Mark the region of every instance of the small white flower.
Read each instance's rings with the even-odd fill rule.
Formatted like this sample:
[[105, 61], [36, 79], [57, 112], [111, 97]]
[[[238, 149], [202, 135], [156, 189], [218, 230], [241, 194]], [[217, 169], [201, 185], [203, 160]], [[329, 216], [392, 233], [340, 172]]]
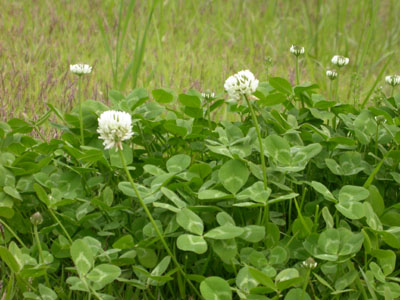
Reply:
[[98, 123], [99, 125], [97, 131], [100, 135], [99, 138], [104, 140], [103, 144], [105, 147], [105, 149], [110, 149], [115, 147], [115, 150], [122, 149], [122, 141], [130, 139], [133, 135], [132, 128], [132, 121], [131, 116], [129, 113], [111, 110], [103, 112], [98, 119]]
[[386, 83], [392, 86], [396, 86], [400, 84], [400, 76], [398, 75], [392, 75], [390, 76], [386, 76], [385, 79]]
[[249, 96], [256, 91], [259, 81], [254, 77], [253, 73], [248, 70], [243, 70], [234, 75], [230, 76], [225, 82], [224, 87], [227, 92], [232, 99], [239, 100], [243, 94], [244, 95]]
[[337, 67], [341, 67], [347, 65], [349, 62], [349, 58], [343, 56], [335, 55], [332, 59], [331, 61], [333, 64], [339, 66]]
[[208, 100], [215, 98], [215, 93], [213, 92], [204, 92], [203, 94], [202, 92], [202, 97]]
[[290, 51], [293, 55], [298, 56], [299, 56], [305, 53], [305, 51], [304, 47], [302, 47], [293, 45], [290, 47]]
[[77, 64], [73, 65], [70, 65], [70, 70], [72, 73], [77, 75], [90, 74], [92, 70], [92, 67], [90, 65], [84, 64]]
[[326, 76], [331, 80], [332, 80], [336, 79], [338, 74], [337, 74], [336, 70], [327, 70], [326, 72]]

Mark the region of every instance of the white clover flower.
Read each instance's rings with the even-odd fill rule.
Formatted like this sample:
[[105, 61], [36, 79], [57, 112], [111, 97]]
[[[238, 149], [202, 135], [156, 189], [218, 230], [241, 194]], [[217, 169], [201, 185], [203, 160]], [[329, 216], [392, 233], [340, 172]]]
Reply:
[[386, 76], [385, 79], [386, 83], [394, 87], [395, 86], [399, 85], [400, 83], [400, 76], [398, 75], [389, 75], [391, 76]]
[[317, 262], [315, 262], [315, 260], [311, 257], [309, 257], [309, 258], [302, 262], [303, 267], [310, 269], [313, 269], [317, 267]]
[[349, 58], [343, 56], [335, 55], [332, 59], [331, 61], [333, 64], [339, 66], [337, 67], [341, 67], [347, 65], [349, 62]]
[[77, 64], [73, 65], [70, 65], [70, 70], [72, 73], [77, 75], [90, 74], [92, 70], [92, 67], [90, 65], [84, 64]]
[[224, 87], [227, 92], [232, 99], [239, 100], [242, 95], [250, 96], [251, 94], [255, 92], [258, 86], [259, 82], [254, 76], [253, 73], [248, 70], [243, 70], [234, 75], [230, 76], [225, 82]]
[[326, 76], [331, 80], [333, 80], [337, 78], [338, 72], [337, 74], [336, 70], [327, 70], [326, 72]]
[[98, 119], [99, 126], [97, 131], [100, 135], [99, 139], [104, 139], [103, 145], [105, 146], [105, 149], [110, 149], [115, 147], [116, 152], [118, 149], [122, 150], [122, 141], [130, 139], [133, 135], [132, 128], [132, 121], [131, 116], [129, 113], [111, 110], [103, 112]]
[[304, 47], [302, 47], [293, 45], [290, 47], [290, 51], [293, 55], [298, 56], [299, 56], [305, 53], [305, 51]]

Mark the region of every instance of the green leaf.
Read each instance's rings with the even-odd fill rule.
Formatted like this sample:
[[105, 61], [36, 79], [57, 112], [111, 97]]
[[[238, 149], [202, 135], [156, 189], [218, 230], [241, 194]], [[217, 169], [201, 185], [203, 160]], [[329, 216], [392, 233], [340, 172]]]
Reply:
[[175, 207], [182, 208], [186, 207], [186, 203], [182, 200], [179, 197], [176, 193], [168, 189], [169, 188], [162, 187], [161, 190], [162, 193], [172, 202], [177, 206]]
[[256, 243], [262, 241], [265, 237], [265, 227], [263, 226], [253, 225], [249, 225], [245, 227], [243, 227], [243, 232], [239, 237], [244, 240], [252, 243]]
[[382, 196], [381, 196], [379, 191], [377, 187], [373, 185], [370, 185], [368, 189], [369, 191], [369, 197], [365, 200], [368, 201], [370, 203], [374, 211], [378, 216], [382, 215], [385, 209], [385, 204]]
[[326, 187], [326, 186], [321, 183], [316, 181], [312, 181], [311, 184], [311, 185], [316, 191], [324, 196], [324, 198], [335, 203], [337, 203], [337, 201], [335, 197], [333, 195]]
[[[161, 276], [167, 269], [171, 261], [171, 257], [169, 256], [167, 256], [163, 258], [159, 263], [153, 270], [151, 273], [151, 276]], [[148, 280], [148, 284], [155, 286], [158, 286], [163, 284], [161, 281], [161, 283], [155, 280], [149, 278]]]
[[236, 194], [247, 181], [249, 175], [249, 171], [244, 163], [238, 160], [228, 160], [220, 169], [218, 175], [219, 179], [222, 184], [227, 190], [233, 194]]
[[271, 189], [269, 188], [268, 187], [266, 191], [264, 188], [264, 183], [260, 181], [258, 181], [251, 186], [245, 189], [238, 194], [237, 195], [237, 199], [240, 200], [245, 200], [250, 199], [256, 202], [265, 204], [268, 200], [271, 193]]
[[111, 207], [114, 200], [114, 194], [112, 189], [108, 186], [103, 190], [102, 194], [103, 200], [105, 204], [109, 207]]
[[41, 297], [42, 300], [56, 300], [58, 297], [56, 293], [51, 289], [43, 285], [44, 284], [39, 284], [39, 290]]
[[190, 166], [191, 160], [190, 156], [183, 154], [179, 154], [172, 157], [167, 161], [166, 166], [168, 171], [172, 173], [177, 173], [185, 170]]
[[289, 258], [289, 254], [288, 250], [281, 246], [276, 246], [270, 250], [269, 261], [270, 264], [273, 265], [280, 264], [284, 264]]
[[2, 246], [0, 246], [0, 256], [2, 260], [3, 261], [4, 261], [13, 273], [17, 273], [21, 270], [22, 266], [22, 265], [18, 263], [11, 252], [6, 248]]
[[206, 252], [208, 248], [207, 243], [202, 236], [198, 236], [187, 234], [183, 234], [178, 237], [177, 241], [177, 245], [178, 249], [185, 251], [189, 251], [194, 252], [198, 254], [202, 254]]
[[270, 158], [282, 165], [287, 166], [289, 166], [291, 162], [291, 158], [290, 147], [289, 143], [283, 138], [277, 135], [269, 135], [265, 140], [265, 148]]
[[249, 271], [253, 278], [259, 282], [259, 283], [272, 290], [276, 291], [276, 287], [274, 283], [270, 277], [263, 272], [259, 270], [252, 267], [249, 267]]
[[257, 102], [261, 105], [267, 106], [271, 106], [283, 103], [287, 101], [287, 96], [281, 93], [275, 93], [267, 96], [259, 101]]
[[203, 234], [204, 226], [202, 219], [196, 214], [194, 212], [187, 208], [183, 208], [177, 213], [176, 217], [177, 223], [186, 230], [190, 232], [198, 235], [202, 235]]
[[382, 269], [385, 276], [387, 276], [391, 274], [394, 270], [396, 265], [396, 255], [392, 250], [388, 250], [376, 249], [371, 251], [371, 255], [375, 257], [378, 261], [378, 263]]
[[96, 266], [88, 275], [87, 273], [87, 278], [92, 281], [95, 285], [96, 289], [100, 289], [107, 285], [111, 283], [119, 277], [121, 273], [121, 269], [118, 267], [114, 265], [108, 264], [103, 264]]
[[199, 97], [195, 95], [181, 94], [179, 94], [178, 99], [180, 103], [187, 107], [194, 108], [200, 108], [201, 106], [201, 101]]
[[335, 205], [336, 209], [342, 214], [346, 217], [353, 220], [360, 219], [365, 216], [363, 204], [359, 202], [351, 201], [341, 201], [341, 202]]
[[92, 250], [86, 241], [82, 239], [76, 239], [72, 244], [70, 249], [71, 257], [79, 273], [84, 275], [88, 273], [90, 269], [92, 269], [94, 262], [94, 256]]
[[137, 253], [139, 261], [142, 266], [146, 268], [152, 268], [156, 266], [158, 259], [158, 257], [156, 253], [153, 249], [145, 248], [137, 248]]
[[40, 201], [42, 201], [48, 208], [50, 205], [50, 201], [48, 196], [46, 192], [39, 184], [35, 183], [33, 186], [34, 189]]
[[199, 191], [198, 196], [199, 199], [202, 200], [212, 200], [229, 198], [231, 197], [230, 195], [221, 191], [217, 190], [213, 190], [209, 189], [211, 190], [205, 190]]
[[244, 230], [244, 229], [241, 228], [228, 223], [225, 224], [225, 225], [217, 227], [207, 232], [204, 236], [204, 237], [214, 239], [220, 239], [222, 240], [227, 239], [231, 239], [239, 236], [243, 234]]
[[321, 250], [325, 253], [332, 254], [336, 254], [339, 252], [340, 244], [340, 235], [338, 230], [334, 229], [327, 229], [321, 233], [319, 238], [318, 241], [318, 245]]
[[278, 77], [273, 77], [269, 78], [269, 84], [278, 91], [284, 94], [292, 94], [293, 92], [290, 82], [285, 79]]
[[302, 290], [301, 288], [292, 288], [286, 295], [284, 299], [285, 300], [300, 300], [298, 299], [305, 300], [311, 300], [311, 298], [307, 292]]
[[237, 246], [235, 239], [228, 239], [226, 240], [214, 240], [212, 243], [212, 247], [214, 252], [220, 257], [223, 262], [227, 264], [231, 264], [232, 261], [238, 253]]
[[239, 271], [237, 275], [236, 276], [236, 286], [243, 291], [247, 293], [252, 289], [256, 287], [257, 287], [258, 283], [256, 279], [253, 278], [247, 266], [246, 266], [239, 270]]
[[361, 200], [367, 199], [369, 195], [369, 191], [363, 187], [357, 186], [347, 185], [343, 187], [342, 187], [340, 191], [339, 192], [339, 202], [362, 201]]
[[213, 276], [207, 278], [201, 282], [200, 287], [200, 291], [205, 300], [232, 300], [232, 292], [230, 287], [228, 283], [223, 279], [219, 277]]
[[119, 238], [117, 241], [113, 243], [112, 247], [115, 248], [124, 250], [125, 249], [131, 249], [135, 246], [134, 241], [132, 235], [128, 234]]
[[155, 100], [159, 103], [163, 104], [172, 102], [176, 96], [174, 94], [173, 90], [168, 88], [159, 88], [161, 89], [156, 89], [152, 91], [152, 94]]
[[353, 270], [350, 270], [338, 278], [335, 283], [335, 289], [338, 290], [343, 290], [353, 283], [355, 279], [356, 279], [358, 275], [357, 271]]

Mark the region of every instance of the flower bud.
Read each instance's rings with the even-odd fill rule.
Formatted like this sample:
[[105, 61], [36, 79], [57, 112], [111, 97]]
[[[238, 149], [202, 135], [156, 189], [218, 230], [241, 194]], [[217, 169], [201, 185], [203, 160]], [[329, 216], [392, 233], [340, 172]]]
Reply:
[[43, 218], [41, 214], [39, 213], [41, 212], [37, 212], [33, 214], [30, 218], [31, 223], [36, 226], [42, 224], [43, 220]]
[[335, 65], [339, 67], [341, 67], [347, 65], [349, 62], [349, 58], [343, 56], [337, 55], [336, 55], [332, 58], [331, 62]]
[[208, 91], [202, 93], [202, 97], [207, 100], [213, 100], [211, 99], [215, 98], [215, 93]]
[[389, 75], [391, 76], [386, 76], [385, 79], [386, 83], [394, 87], [395, 86], [399, 85], [400, 83], [400, 76], [398, 75]]
[[309, 258], [302, 262], [303, 267], [310, 269], [313, 269], [317, 267], [317, 262], [315, 262], [315, 260], [311, 257], [309, 257]]
[[290, 52], [294, 55], [298, 57], [299, 56], [305, 53], [305, 51], [304, 47], [303, 47], [292, 45], [290, 49]]
[[337, 74], [336, 70], [327, 70], [326, 72], [326, 76], [331, 80], [333, 80], [337, 78], [338, 72]]

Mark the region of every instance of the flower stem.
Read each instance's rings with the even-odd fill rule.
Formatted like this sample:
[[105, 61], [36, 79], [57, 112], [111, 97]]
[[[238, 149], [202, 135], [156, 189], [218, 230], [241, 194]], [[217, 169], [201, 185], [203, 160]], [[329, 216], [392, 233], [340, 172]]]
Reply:
[[[244, 97], [250, 110], [253, 122], [257, 133], [260, 150], [260, 157], [263, 176], [264, 188], [266, 192], [267, 190], [267, 179], [266, 168], [264, 152], [263, 148], [263, 144], [260, 130], [256, 115], [255, 114], [254, 110], [251, 103], [246, 95], [244, 95]], [[269, 220], [269, 207], [268, 203], [266, 203], [264, 209], [264, 216], [263, 221], [264, 219], [265, 223], [266, 228], [267, 228]]]
[[72, 244], [73, 241], [72, 241], [71, 237], [65, 228], [57, 217], [52, 210], [52, 209], [49, 208], [49, 211], [52, 216], [61, 228], [64, 233], [71, 244]]
[[339, 100], [339, 79], [340, 75], [339, 77], [339, 72], [337, 73], [336, 84], [335, 97], [335, 101], [338, 102]]
[[155, 221], [137, 189], [135, 184], [131, 176], [127, 167], [125, 159], [123, 155], [122, 151], [119, 150], [120, 158], [124, 169], [130, 183], [139, 201], [147, 216], [154, 228], [158, 236], [166, 251], [173, 261], [179, 271], [185, 279], [186, 281], [200, 299], [204, 299], [194, 285], [187, 276], [180, 265], [175, 256], [170, 249], [158, 227], [155, 222]]
[[84, 141], [83, 124], [83, 120], [82, 103], [82, 76], [79, 76], [78, 83], [78, 88], [79, 106], [80, 124], [80, 128], [81, 142], [82, 146], [84, 145]]
[[9, 227], [7, 223], [6, 223], [2, 220], [0, 218], [0, 223], [9, 231], [20, 244], [23, 247], [27, 249], [28, 249], [27, 247], [24, 243], [18, 236], [11, 228], [12, 227]]
[[395, 86], [392, 86], [391, 93], [391, 97], [393, 97], [394, 93]]
[[302, 289], [302, 293], [301, 300], [303, 300], [305, 295], [308, 284], [311, 271], [311, 270], [309, 267], [307, 270], [305, 281]]
[[300, 80], [299, 75], [299, 58], [300, 57], [296, 56], [296, 85], [299, 85]]
[[[44, 264], [45, 260], [44, 261], [43, 251], [41, 245], [37, 228], [37, 225], [34, 225], [34, 234], [38, 249], [39, 253], [39, 260], [41, 264]], [[47, 269], [44, 274], [46, 283], [48, 287], [50, 287], [50, 283], [47, 274]]]

